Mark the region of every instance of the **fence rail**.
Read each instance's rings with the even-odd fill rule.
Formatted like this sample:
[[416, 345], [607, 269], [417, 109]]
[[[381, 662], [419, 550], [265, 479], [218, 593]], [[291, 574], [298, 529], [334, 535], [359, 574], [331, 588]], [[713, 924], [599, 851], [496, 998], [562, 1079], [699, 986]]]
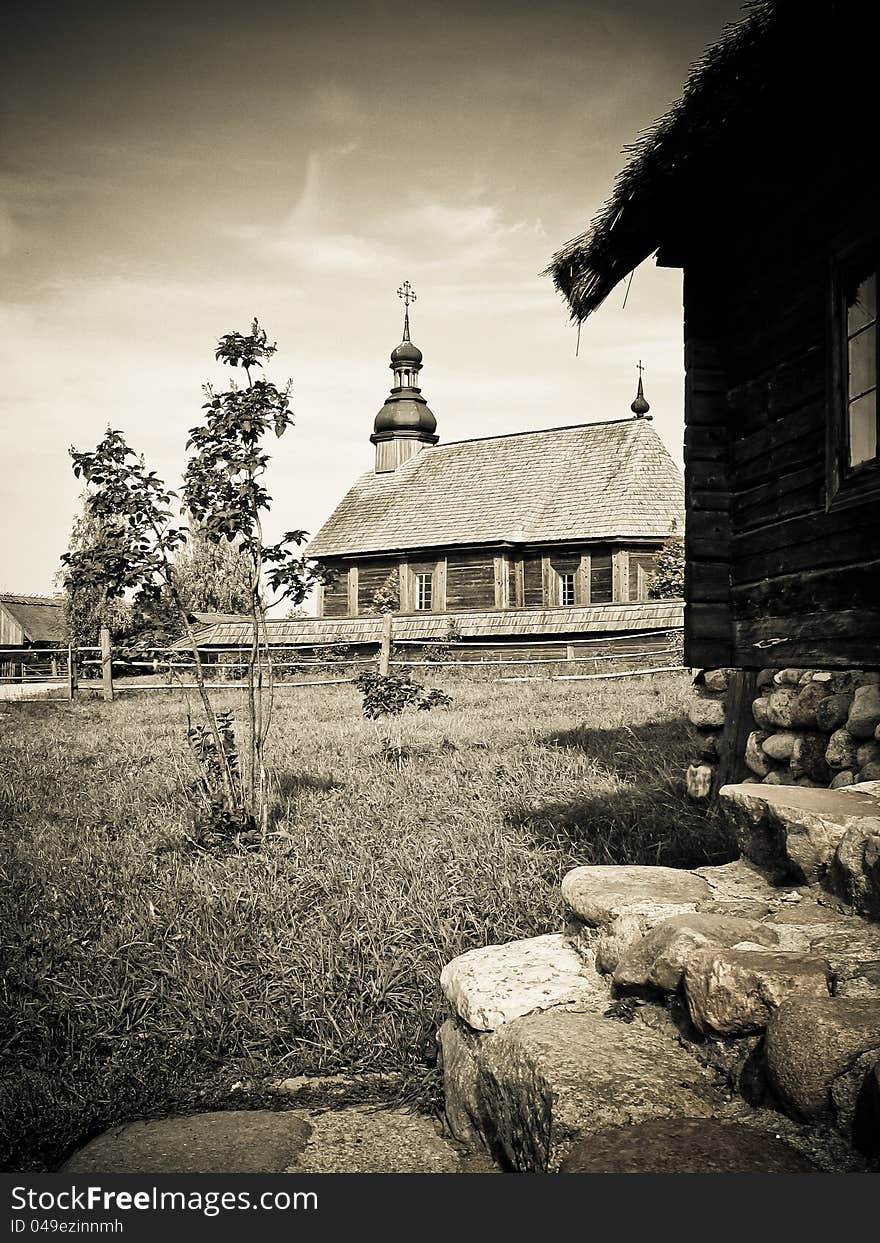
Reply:
[[[463, 641], [395, 639], [393, 614], [383, 616], [381, 638], [279, 644], [276, 656], [250, 663], [250, 644], [221, 649], [200, 649], [207, 689], [245, 689], [249, 666], [262, 675], [270, 672], [276, 689], [352, 684], [361, 668], [374, 668], [381, 675], [414, 669], [469, 670], [500, 682], [589, 681], [673, 672], [684, 667], [673, 662], [682, 628], [556, 639]], [[30, 691], [37, 697], [62, 692], [59, 697], [73, 699], [80, 693], [99, 694], [108, 701], [120, 694], [198, 689], [191, 672], [198, 662], [179, 645], [132, 648], [122, 644], [114, 646], [107, 630], [102, 630], [100, 644], [33, 649], [0, 648], [0, 699], [24, 699]], [[655, 664], [659, 657], [668, 657], [668, 663]]]

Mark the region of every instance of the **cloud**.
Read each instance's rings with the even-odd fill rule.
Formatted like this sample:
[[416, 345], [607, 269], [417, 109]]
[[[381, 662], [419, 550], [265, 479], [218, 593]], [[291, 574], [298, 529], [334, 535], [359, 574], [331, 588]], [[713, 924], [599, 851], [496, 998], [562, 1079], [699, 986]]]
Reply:
[[365, 112], [364, 101], [348, 86], [335, 81], [328, 81], [317, 84], [313, 89], [309, 103], [309, 111], [313, 119], [337, 126], [357, 127], [363, 123]]
[[18, 226], [9, 210], [4, 205], [0, 203], [0, 256], [6, 258], [24, 248], [25, 232]]

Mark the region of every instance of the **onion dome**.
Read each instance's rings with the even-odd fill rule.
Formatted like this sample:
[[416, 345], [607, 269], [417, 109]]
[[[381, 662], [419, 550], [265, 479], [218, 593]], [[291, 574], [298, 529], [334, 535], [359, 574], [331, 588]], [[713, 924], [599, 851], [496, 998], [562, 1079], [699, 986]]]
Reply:
[[374, 423], [374, 434], [385, 432], [403, 432], [415, 435], [433, 436], [436, 431], [437, 424], [436, 419], [425, 400], [416, 389], [405, 395], [390, 395], [376, 416]]
[[410, 340], [404, 340], [391, 352], [391, 366], [393, 370], [398, 364], [408, 362], [417, 364], [421, 364], [423, 359], [422, 352]]
[[650, 406], [644, 395], [642, 376], [641, 374], [643, 367], [640, 360], [638, 365], [639, 371], [639, 376], [637, 390], [637, 394], [634, 400], [631, 404], [630, 408], [637, 418], [645, 417], [650, 409]]

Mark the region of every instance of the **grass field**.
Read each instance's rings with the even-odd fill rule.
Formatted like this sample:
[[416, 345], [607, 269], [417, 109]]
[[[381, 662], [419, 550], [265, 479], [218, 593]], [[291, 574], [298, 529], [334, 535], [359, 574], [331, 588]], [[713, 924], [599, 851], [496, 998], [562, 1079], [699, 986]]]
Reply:
[[[570, 866], [590, 861], [696, 865], [732, 857], [723, 829], [685, 799], [682, 774], [689, 758], [683, 710], [688, 679], [679, 674], [612, 682], [504, 684], [433, 678], [453, 696], [453, 707], [414, 717], [405, 726], [411, 757], [400, 771], [381, 757], [376, 728], [360, 717], [358, 693], [350, 686], [280, 691], [271, 757], [277, 781], [273, 833], [261, 850], [216, 857], [193, 845], [183, 791], [193, 775], [184, 736], [182, 694], [123, 695], [115, 702], [4, 704], [0, 791], [2, 795], [2, 936], [6, 957], [0, 1019], [0, 1129], [6, 1129], [3, 1168], [54, 1168], [74, 1146], [114, 1121], [207, 1102], [213, 1107], [253, 1102], [267, 1081], [301, 1074], [382, 1071], [399, 1076], [399, 1090], [428, 1103], [435, 1092], [434, 1034], [443, 1012], [437, 981], [442, 964], [464, 949], [560, 928], [559, 880]], [[244, 1081], [256, 1095], [229, 1090]]]

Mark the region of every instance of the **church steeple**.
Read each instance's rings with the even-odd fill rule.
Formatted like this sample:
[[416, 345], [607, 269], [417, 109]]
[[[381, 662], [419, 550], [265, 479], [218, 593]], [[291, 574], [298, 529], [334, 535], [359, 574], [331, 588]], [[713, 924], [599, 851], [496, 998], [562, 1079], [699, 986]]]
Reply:
[[632, 402], [630, 408], [637, 418], [647, 417], [650, 406], [644, 395], [642, 375], [644, 367], [640, 359], [638, 365], [639, 376], [636, 399]]
[[418, 381], [423, 355], [410, 339], [409, 306], [417, 299], [408, 279], [397, 291], [405, 306], [402, 342], [391, 353], [390, 367], [394, 374], [393, 388], [376, 417], [371, 441], [376, 447], [375, 473], [392, 472], [402, 463], [426, 446], [436, 444], [439, 438], [436, 434], [436, 419], [421, 394]]

